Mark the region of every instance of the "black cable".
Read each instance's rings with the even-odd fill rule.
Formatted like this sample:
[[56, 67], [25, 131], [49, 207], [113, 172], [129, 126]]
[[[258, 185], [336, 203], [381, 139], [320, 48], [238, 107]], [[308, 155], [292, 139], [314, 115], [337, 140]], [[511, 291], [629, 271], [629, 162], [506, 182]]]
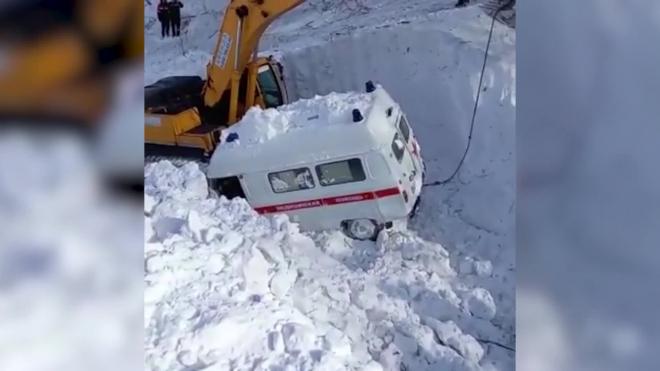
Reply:
[[478, 88], [472, 115], [469, 133], [468, 140], [465, 150], [459, 163], [452, 175], [444, 180], [424, 184], [423, 187], [430, 187], [443, 185], [451, 182], [461, 169], [463, 165], [470, 148], [478, 106], [480, 99], [480, 94], [482, 90], [482, 84], [488, 57], [488, 53], [492, 38], [495, 22], [498, 14], [503, 10], [508, 8], [516, 0], [509, 0], [508, 2], [500, 6], [493, 15], [491, 24], [482, 67], [480, 77]]
[[504, 349], [512, 352], [515, 353], [516, 351], [514, 348], [510, 347], [495, 341], [482, 339], [477, 338], [476, 340], [482, 343], [487, 344], [494, 345], [500, 347]]

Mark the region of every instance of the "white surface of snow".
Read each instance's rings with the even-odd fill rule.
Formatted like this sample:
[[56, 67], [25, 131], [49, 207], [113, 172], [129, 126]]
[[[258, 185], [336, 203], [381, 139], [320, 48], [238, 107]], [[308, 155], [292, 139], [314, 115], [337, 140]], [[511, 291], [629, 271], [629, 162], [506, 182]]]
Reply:
[[[376, 244], [370, 242], [352, 246], [340, 232], [304, 235], [285, 216], [261, 217], [242, 200], [232, 201], [208, 196], [207, 190], [196, 186], [206, 178], [194, 163], [178, 169], [166, 161], [146, 166], [146, 192], [150, 200], [159, 200], [146, 217], [147, 234], [145, 256], [145, 345], [147, 368], [155, 370], [180, 370], [188, 368], [244, 369], [361, 370], [399, 370], [401, 363], [414, 370], [466, 370], [493, 369], [491, 362], [483, 361], [484, 349], [474, 336], [496, 336], [497, 330], [483, 317], [494, 314], [495, 306], [487, 291], [481, 288], [469, 288], [451, 266], [449, 254], [442, 246], [424, 241], [411, 231], [399, 230], [382, 235]], [[178, 193], [167, 183], [160, 179], [172, 179], [180, 187]], [[477, 308], [479, 316], [471, 314]]]
[[325, 96], [318, 96], [308, 99], [301, 99], [276, 109], [262, 109], [258, 107], [251, 108], [240, 121], [229, 129], [223, 131], [223, 142], [230, 133], [238, 133], [240, 140], [224, 144], [229, 147], [238, 146], [246, 146], [265, 142], [294, 131], [304, 130], [311, 135], [320, 133], [323, 128], [341, 125], [354, 125], [352, 118], [352, 109], [359, 109], [364, 115], [370, 110], [373, 94], [349, 92], [350, 93], [331, 93]]
[[[230, 202], [185, 187], [203, 179], [190, 164], [180, 170], [168, 163], [149, 164], [145, 181], [161, 179], [158, 185], [145, 184], [145, 191], [156, 203], [146, 222], [153, 231], [145, 235], [159, 270], [146, 273], [148, 300], [145, 347], [150, 370], [181, 370], [213, 363], [221, 370], [224, 361], [239, 369], [266, 368], [399, 370], [401, 364], [411, 371], [449, 369], [513, 370], [515, 353], [493, 343], [515, 347], [515, 271], [514, 226], [515, 184], [515, 31], [496, 25], [471, 150], [458, 177], [447, 186], [424, 189], [420, 211], [407, 227], [381, 237], [378, 243], [347, 241], [339, 232], [301, 234], [284, 217], [260, 218], [243, 202]], [[309, 1], [273, 24], [261, 42], [262, 51], [275, 52], [284, 64], [286, 81], [291, 99], [308, 98], [334, 92], [363, 91], [367, 79], [382, 84], [405, 111], [424, 151], [428, 181], [443, 179], [453, 171], [465, 147], [490, 21], [477, 7], [453, 10], [453, 1], [364, 1], [368, 8], [349, 9], [342, 5], [322, 10], [319, 1]], [[147, 28], [145, 84], [169, 75], [202, 74], [208, 58], [196, 58], [212, 50], [223, 4], [201, 1], [184, 8], [184, 16], [192, 17], [180, 40], [160, 40], [159, 29]], [[243, 335], [237, 344], [216, 334], [224, 328]], [[255, 136], [269, 138], [269, 128]], [[243, 268], [247, 263], [253, 268], [247, 276]], [[175, 186], [161, 180], [174, 179]], [[255, 323], [245, 327], [246, 318]]]
[[0, 238], [0, 370], [40, 371], [45, 370], [97, 370], [106, 371], [131, 369], [142, 362], [141, 333], [140, 327], [143, 287], [141, 280], [141, 228], [139, 208], [132, 202], [110, 195], [103, 188], [88, 144], [80, 137], [66, 133], [53, 133], [46, 130], [33, 133], [9, 129], [0, 138], [0, 172], [12, 175], [0, 177], [0, 223], [4, 226]]

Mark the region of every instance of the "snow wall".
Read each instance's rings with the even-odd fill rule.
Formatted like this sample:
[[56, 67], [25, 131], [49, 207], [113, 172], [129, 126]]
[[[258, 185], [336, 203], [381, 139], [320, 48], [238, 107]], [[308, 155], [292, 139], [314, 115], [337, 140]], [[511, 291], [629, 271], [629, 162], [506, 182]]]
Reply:
[[[434, 26], [433, 21], [441, 23], [450, 15], [439, 15], [418, 25], [401, 24], [339, 37], [326, 43], [284, 52], [282, 56], [287, 86], [292, 100], [326, 94], [335, 91], [363, 90], [366, 80], [373, 80], [382, 84], [404, 108], [423, 147], [426, 161], [438, 163], [429, 167], [431, 179], [448, 177], [454, 169], [465, 147], [488, 33], [489, 20], [477, 9], [473, 9], [466, 15], [484, 20], [467, 30], [447, 31], [447, 26]], [[502, 31], [503, 26], [498, 23], [485, 74], [472, 151], [468, 166], [473, 170], [490, 162], [494, 155], [509, 154], [514, 146], [515, 110], [515, 38], [512, 31]], [[493, 134], [501, 138], [499, 142], [491, 140]]]
[[[380, 82], [403, 107], [420, 142], [428, 173], [427, 181], [444, 180], [454, 171], [467, 144], [471, 118], [491, 21], [477, 6], [465, 9], [455, 9], [398, 20], [378, 26], [337, 33], [319, 42], [300, 45], [299, 41], [293, 44], [284, 37], [280, 43], [278, 35], [265, 37], [264, 49], [270, 48], [279, 54], [285, 68], [287, 87], [293, 100], [336, 91], [363, 90], [366, 80]], [[409, 226], [426, 239], [450, 247], [457, 261], [468, 256], [492, 261], [495, 267], [494, 280], [483, 284], [497, 295], [498, 312], [503, 327], [513, 332], [515, 307], [514, 302], [515, 280], [515, 76], [515, 31], [496, 22], [490, 48], [470, 151], [456, 180], [445, 186], [425, 189], [420, 214]]]

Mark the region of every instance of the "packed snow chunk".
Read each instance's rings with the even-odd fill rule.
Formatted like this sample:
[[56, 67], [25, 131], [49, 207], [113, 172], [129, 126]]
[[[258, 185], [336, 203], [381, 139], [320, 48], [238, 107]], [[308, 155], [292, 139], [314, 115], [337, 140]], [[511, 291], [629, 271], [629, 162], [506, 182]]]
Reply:
[[207, 244], [209, 244], [217, 239], [220, 239], [222, 235], [222, 231], [218, 228], [214, 227], [209, 227], [203, 234], [203, 241]]
[[459, 270], [460, 274], [465, 275], [470, 275], [474, 274], [480, 277], [490, 277], [493, 271], [493, 267], [491, 262], [487, 260], [478, 260], [471, 257], [465, 257], [460, 260], [459, 266]]
[[157, 203], [153, 196], [149, 195], [150, 194], [144, 194], [144, 211], [146, 215], [150, 215], [153, 211]]
[[474, 263], [475, 263], [473, 258], [469, 257], [465, 257], [463, 258], [462, 258], [459, 264], [458, 271], [459, 269], [460, 274], [465, 275], [469, 275], [474, 273], [474, 267], [475, 269]]
[[186, 224], [186, 221], [182, 219], [169, 217], [162, 217], [153, 222], [152, 225], [156, 236], [159, 240], [163, 241], [171, 236], [180, 234], [184, 225]]
[[253, 247], [251, 257], [243, 266], [243, 273], [245, 285], [245, 290], [251, 297], [255, 297], [263, 295], [269, 291], [269, 286], [270, 276], [269, 271], [270, 265], [259, 250]]
[[217, 254], [210, 256], [210, 257], [208, 261], [207, 267], [210, 273], [216, 274], [220, 274], [225, 268], [226, 267], [226, 263], [225, 259], [222, 255]]
[[190, 162], [179, 168], [168, 161], [159, 161], [161, 162], [147, 164], [145, 167], [145, 174], [144, 193], [150, 197], [157, 199], [158, 201], [168, 198], [185, 201], [185, 200], [202, 199], [208, 197], [208, 184], [205, 176], [196, 163]]
[[349, 93], [333, 93], [323, 96], [316, 96], [310, 99], [302, 99], [284, 106], [264, 110], [259, 107], [252, 107], [238, 123], [227, 130], [223, 131], [222, 138], [223, 144], [232, 133], [238, 134], [239, 139], [224, 145], [229, 147], [250, 145], [262, 143], [271, 140], [279, 135], [298, 130], [307, 130], [313, 134], [320, 126], [353, 125], [352, 111], [357, 108], [364, 114], [370, 107], [373, 100], [373, 94], [349, 92]]
[[432, 318], [426, 318], [424, 321], [425, 324], [432, 328], [439, 339], [448, 346], [453, 349], [466, 359], [476, 364], [483, 358], [485, 352], [483, 348], [473, 336], [464, 334], [454, 321], [441, 322]]
[[298, 273], [294, 270], [284, 269], [285, 270], [278, 271], [272, 278], [270, 282], [270, 289], [273, 294], [278, 298], [283, 298], [289, 291], [294, 284], [297, 278]]
[[186, 225], [189, 231], [192, 235], [195, 241], [201, 241], [202, 232], [205, 228], [205, 225], [201, 219], [199, 213], [193, 210], [189, 212]]
[[312, 329], [304, 325], [296, 323], [287, 323], [282, 328], [281, 332], [284, 344], [285, 350], [290, 353], [298, 353], [302, 351], [311, 344], [315, 343], [315, 336]]
[[468, 311], [476, 317], [487, 320], [491, 320], [495, 317], [496, 311], [496, 306], [490, 292], [482, 288], [476, 288], [468, 293], [466, 303]]
[[153, 228], [152, 223], [150, 218], [145, 216], [144, 227], [144, 240], [145, 242], [149, 242], [153, 237], [155, 233], [154, 229]]
[[379, 361], [382, 366], [384, 370], [399, 370], [404, 369], [401, 367], [402, 359], [402, 352], [398, 349], [394, 343], [390, 343], [379, 355]]
[[240, 234], [234, 231], [229, 231], [222, 237], [221, 242], [223, 251], [227, 251], [230, 252], [236, 249], [244, 243], [244, 237]]
[[492, 275], [493, 269], [492, 263], [489, 261], [483, 260], [479, 260], [474, 262], [474, 269], [476, 274], [481, 277], [488, 277]]

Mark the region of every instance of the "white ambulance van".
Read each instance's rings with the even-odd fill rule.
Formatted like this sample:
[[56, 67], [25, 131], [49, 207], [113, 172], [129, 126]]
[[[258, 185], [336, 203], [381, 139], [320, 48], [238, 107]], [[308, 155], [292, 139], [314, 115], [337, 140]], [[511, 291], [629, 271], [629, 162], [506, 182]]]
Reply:
[[207, 172], [211, 187], [228, 198], [243, 197], [260, 214], [285, 213], [304, 230], [317, 230], [340, 229], [349, 237], [360, 240], [374, 240], [383, 228], [392, 227], [392, 221], [409, 217], [416, 209], [423, 184], [424, 168], [419, 145], [401, 108], [381, 86], [368, 81], [366, 93], [331, 94], [327, 96], [297, 101], [289, 105], [263, 111], [257, 108], [250, 111], [240, 122], [223, 132], [223, 142], [212, 156]]

